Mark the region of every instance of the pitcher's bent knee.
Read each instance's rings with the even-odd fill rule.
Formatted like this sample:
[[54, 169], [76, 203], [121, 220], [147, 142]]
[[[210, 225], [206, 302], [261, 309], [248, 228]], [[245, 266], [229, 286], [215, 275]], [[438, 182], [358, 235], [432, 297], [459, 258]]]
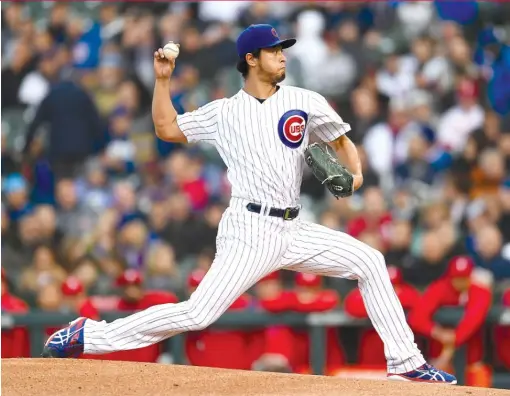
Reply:
[[382, 253], [375, 249], [372, 248], [368, 251], [364, 261], [365, 264], [368, 268], [360, 274], [360, 281], [371, 279], [379, 279], [381, 270], [387, 271], [386, 266], [385, 259]]
[[372, 249], [372, 252], [375, 257], [376, 265], [382, 266], [385, 268], [386, 268], [386, 264], [384, 256], [381, 252], [375, 249]]
[[202, 307], [198, 306], [191, 306], [188, 311], [187, 315], [189, 319], [189, 325], [188, 327], [189, 331], [198, 331], [203, 330], [208, 327], [216, 321], [219, 315], [214, 315], [209, 311], [208, 311]]

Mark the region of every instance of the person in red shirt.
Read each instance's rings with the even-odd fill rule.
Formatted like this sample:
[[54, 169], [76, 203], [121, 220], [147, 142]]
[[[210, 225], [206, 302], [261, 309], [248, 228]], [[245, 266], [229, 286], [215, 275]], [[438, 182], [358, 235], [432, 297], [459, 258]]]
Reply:
[[[73, 276], [68, 276], [60, 286], [60, 295], [62, 299], [59, 307], [57, 307], [59, 312], [70, 312], [95, 320], [99, 320], [99, 313], [91, 301], [86, 294], [83, 285], [79, 279]], [[62, 328], [64, 324], [56, 327], [52, 326], [45, 329], [46, 336], [48, 337]], [[85, 358], [91, 359], [93, 356], [86, 356]]]
[[[467, 375], [466, 382], [471, 385], [484, 386], [490, 386], [490, 374], [487, 367], [483, 363], [483, 343], [482, 328], [492, 303], [492, 279], [486, 271], [482, 270], [474, 271], [474, 264], [471, 258], [466, 256], [456, 256], [449, 262], [445, 276], [431, 284], [424, 293], [411, 312], [408, 319], [411, 326], [416, 332], [431, 339], [430, 357], [436, 358], [435, 367], [442, 368], [451, 367], [453, 356], [456, 348], [462, 345], [467, 345]], [[445, 306], [460, 306], [464, 308], [464, 313], [461, 320], [455, 328], [446, 328], [435, 322], [433, 318], [437, 310]]]
[[[155, 305], [173, 303], [177, 303], [178, 299], [173, 293], [157, 290], [144, 290], [143, 285], [143, 276], [139, 271], [128, 269], [119, 276], [116, 281], [116, 286], [121, 288], [121, 297], [118, 302], [117, 310], [131, 312], [144, 310]], [[163, 343], [159, 343], [143, 348], [132, 350], [115, 352], [103, 355], [95, 355], [101, 357], [101, 359], [143, 362], [156, 362], [160, 356], [163, 347]]]
[[[495, 326], [494, 333], [494, 341], [496, 355], [498, 359], [503, 365], [507, 369], [510, 371], [510, 325], [503, 326], [499, 325]], [[503, 293], [502, 299], [502, 305], [508, 309], [510, 306], [510, 288]]]
[[390, 238], [389, 227], [390, 229], [392, 219], [391, 214], [387, 209], [382, 192], [379, 187], [367, 187], [363, 193], [364, 209], [361, 215], [352, 219], [348, 222], [346, 232], [353, 237], [358, 238], [364, 233], [374, 233], [378, 235], [383, 243], [384, 247], [389, 247]]
[[[252, 331], [252, 339], [250, 343], [250, 353], [252, 357], [253, 365], [253, 369], [260, 371], [283, 372], [292, 372], [291, 362], [293, 358], [294, 346], [294, 334], [290, 327], [282, 325], [276, 325]], [[276, 271], [267, 275], [258, 281], [253, 290], [255, 294], [254, 305], [254, 309], [274, 314], [292, 311], [295, 304], [295, 296], [293, 292], [285, 290], [282, 283], [280, 271]]]
[[[1, 357], [3, 358], [30, 357], [30, 350], [29, 335], [27, 329], [23, 327], [16, 327], [11, 329], [3, 329], [1, 332]], [[13, 295], [9, 292], [9, 288], [7, 276], [3, 268], [1, 270], [1, 306], [2, 312], [9, 313], [19, 314], [28, 312], [28, 305], [21, 299]]]
[[[98, 311], [85, 292], [83, 285], [79, 279], [73, 276], [69, 276], [61, 285], [62, 302], [61, 311], [77, 313], [80, 316], [89, 318], [95, 320], [99, 320], [100, 316]], [[98, 356], [94, 355], [84, 355], [80, 358], [87, 359], [98, 359]], [[60, 329], [58, 328], [50, 328], [46, 330], [48, 336]]]
[[[337, 308], [340, 303], [340, 298], [337, 292], [333, 290], [323, 289], [321, 277], [313, 274], [301, 273], [297, 273], [295, 280], [296, 288], [293, 294], [294, 300], [292, 309], [297, 312], [307, 313], [328, 311]], [[311, 372], [310, 365], [310, 346], [309, 333], [308, 329], [293, 329], [294, 340], [292, 366], [295, 372], [305, 374]], [[329, 327], [325, 330], [327, 339], [326, 370], [327, 374], [332, 375], [345, 364], [345, 360], [344, 353], [340, 345], [336, 327]]]
[[156, 305], [171, 303], [177, 303], [178, 301], [177, 297], [172, 293], [160, 290], [144, 290], [143, 285], [143, 276], [138, 270], [128, 269], [119, 276], [116, 281], [116, 286], [121, 288], [122, 294], [117, 309], [123, 311], [140, 311]]
[[[359, 344], [358, 357], [358, 364], [369, 367], [378, 368], [385, 368], [387, 363], [384, 352], [384, 345], [375, 329], [369, 328], [362, 331]], [[390, 265], [387, 270], [396, 293], [405, 311], [411, 309], [418, 300], [420, 295], [417, 289], [403, 281], [402, 271], [398, 268]], [[347, 295], [344, 302], [344, 308], [346, 313], [355, 318], [369, 318], [360, 292], [357, 287]]]
[[98, 321], [100, 316], [98, 311], [85, 292], [82, 284], [79, 279], [73, 276], [69, 276], [62, 284], [61, 289], [63, 300], [63, 309], [73, 312], [77, 312], [80, 317], [86, 317]]
[[[186, 334], [185, 348], [188, 360], [193, 366], [199, 366], [249, 370], [252, 363], [248, 352], [250, 339], [249, 332], [241, 330], [219, 329], [209, 328], [204, 330], [196, 332], [190, 332]], [[196, 289], [202, 280], [206, 272], [200, 268], [192, 272], [188, 279], [188, 294], [191, 295]], [[250, 304], [250, 298], [246, 295], [241, 295], [228, 309], [229, 312], [240, 311], [247, 309]]]

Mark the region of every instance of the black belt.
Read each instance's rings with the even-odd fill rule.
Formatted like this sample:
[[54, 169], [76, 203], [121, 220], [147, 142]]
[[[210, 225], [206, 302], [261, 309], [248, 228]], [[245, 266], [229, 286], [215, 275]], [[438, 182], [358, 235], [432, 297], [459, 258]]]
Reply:
[[[269, 216], [282, 218], [285, 220], [292, 220], [298, 217], [300, 211], [300, 207], [295, 207], [291, 208], [282, 209], [274, 208], [270, 208], [269, 212]], [[262, 207], [261, 205], [253, 203], [247, 204], [247, 209], [252, 212], [260, 214]]]

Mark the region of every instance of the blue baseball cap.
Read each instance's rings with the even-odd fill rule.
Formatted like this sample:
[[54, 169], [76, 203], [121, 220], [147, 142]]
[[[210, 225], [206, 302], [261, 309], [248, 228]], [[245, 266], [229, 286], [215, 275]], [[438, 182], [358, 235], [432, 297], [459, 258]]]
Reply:
[[9, 194], [28, 189], [27, 183], [24, 177], [21, 174], [15, 173], [8, 176], [3, 180], [2, 187], [4, 193]]
[[273, 47], [281, 45], [283, 49], [291, 47], [296, 43], [296, 39], [289, 39], [281, 40], [278, 35], [274, 27], [268, 24], [256, 24], [248, 27], [240, 34], [237, 40], [237, 50], [239, 58], [244, 59], [246, 55], [260, 49]]

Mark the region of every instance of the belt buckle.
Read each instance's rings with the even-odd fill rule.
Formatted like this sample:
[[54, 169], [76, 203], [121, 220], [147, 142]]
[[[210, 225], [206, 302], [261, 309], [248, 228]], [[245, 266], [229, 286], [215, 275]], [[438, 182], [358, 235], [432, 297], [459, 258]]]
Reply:
[[287, 208], [284, 210], [284, 214], [283, 219], [286, 220], [293, 220], [293, 218], [290, 218], [290, 217], [295, 209], [296, 208]]

